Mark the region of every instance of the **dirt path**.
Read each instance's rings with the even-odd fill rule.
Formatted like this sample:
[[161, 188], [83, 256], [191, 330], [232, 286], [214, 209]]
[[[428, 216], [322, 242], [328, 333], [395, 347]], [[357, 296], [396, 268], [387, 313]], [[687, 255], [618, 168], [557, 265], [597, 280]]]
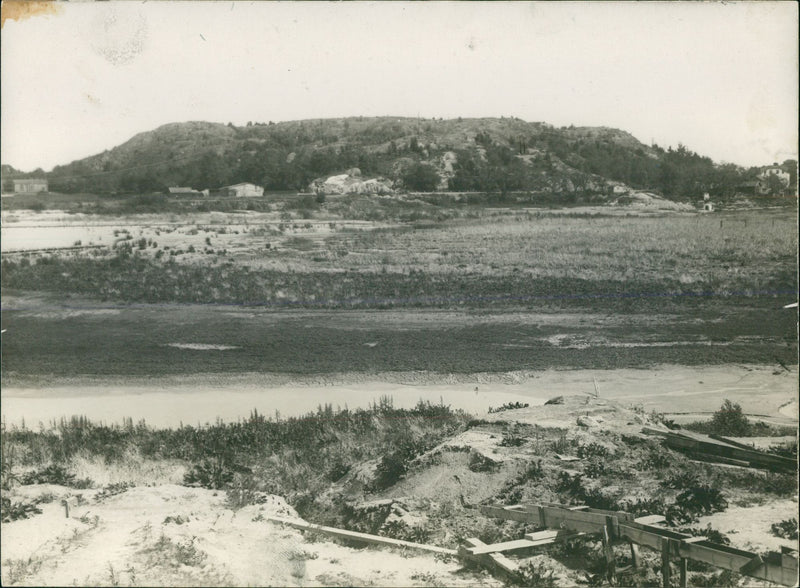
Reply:
[[542, 404], [552, 396], [599, 392], [600, 397], [618, 401], [627, 406], [640, 406], [648, 412], [653, 410], [673, 415], [679, 420], [693, 420], [706, 417], [728, 399], [740, 404], [748, 415], [761, 415], [778, 424], [797, 425], [797, 413], [789, 408], [796, 399], [797, 369], [777, 371], [770, 367], [740, 365], [692, 367], [666, 365], [650, 370], [561, 370], [461, 375], [406, 372], [379, 374], [337, 374], [303, 377], [269, 374], [246, 374], [234, 376], [203, 374], [182, 378], [88, 378], [49, 383], [45, 386], [5, 386], [2, 390], [2, 414], [12, 423], [24, 421], [30, 425], [76, 414], [107, 422], [118, 422], [124, 417], [144, 419], [153, 426], [174, 426], [183, 423], [212, 422], [218, 417], [228, 422], [247, 417], [254, 408], [266, 415], [293, 416], [316, 410], [319, 405], [365, 407], [384, 396], [391, 396], [396, 407], [411, 407], [420, 400], [444, 403], [478, 414], [508, 402], [526, 402], [532, 405]]

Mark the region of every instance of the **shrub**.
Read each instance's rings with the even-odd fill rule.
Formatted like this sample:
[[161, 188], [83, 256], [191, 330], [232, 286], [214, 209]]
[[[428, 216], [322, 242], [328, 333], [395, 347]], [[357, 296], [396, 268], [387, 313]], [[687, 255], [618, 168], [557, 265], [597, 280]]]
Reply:
[[778, 456], [796, 460], [798, 456], [798, 444], [796, 439], [786, 444], [776, 444], [770, 445], [765, 452]]
[[517, 401], [512, 403], [506, 403], [496, 408], [490, 407], [488, 410], [489, 413], [496, 413], [504, 411], [525, 408], [529, 407], [529, 403], [522, 403]]
[[594, 442], [584, 445], [578, 445], [577, 452], [578, 457], [583, 458], [597, 457], [604, 458], [610, 455], [609, 450], [604, 446]]
[[520, 436], [513, 433], [505, 433], [499, 445], [503, 447], [517, 447], [521, 446], [526, 442], [525, 438]]
[[492, 471], [496, 468], [497, 464], [494, 460], [476, 451], [472, 451], [470, 454], [469, 463], [468, 468], [469, 466], [470, 471], [477, 472], [487, 472]]
[[64, 467], [59, 465], [52, 464], [41, 470], [35, 471], [20, 476], [20, 483], [24, 485], [37, 484], [53, 484], [67, 486], [80, 489], [90, 488], [93, 483], [91, 479], [76, 479], [76, 475], [68, 473]]
[[708, 485], [701, 485], [690, 488], [676, 496], [676, 504], [682, 507], [694, 510], [704, 514], [723, 511], [727, 508], [728, 504], [721, 491]]
[[134, 484], [129, 482], [119, 482], [117, 483], [113, 483], [105, 487], [93, 497], [95, 501], [99, 502], [113, 496], [121, 494], [127, 491], [129, 488], [134, 487]]
[[793, 540], [798, 540], [798, 520], [794, 518], [782, 520], [780, 523], [775, 523], [771, 525], [771, 532], [778, 537]]
[[554, 571], [548, 568], [544, 562], [529, 562], [518, 567], [517, 577], [512, 580], [511, 585], [515, 586], [552, 588], [556, 586], [556, 581], [554, 577]]
[[711, 426], [715, 433], [720, 435], [741, 436], [746, 436], [749, 432], [750, 428], [750, 424], [747, 418], [743, 414], [741, 406], [726, 399], [720, 409], [715, 412], [711, 420]]
[[700, 536], [706, 537], [709, 541], [723, 545], [730, 545], [730, 539], [724, 533], [712, 528], [710, 524], [706, 528], [686, 527], [677, 529], [678, 532], [689, 534], [695, 537]]
[[700, 481], [697, 473], [688, 471], [682, 471], [672, 474], [667, 478], [661, 482], [661, 486], [665, 488], [676, 489], [683, 489], [698, 486]]
[[225, 464], [223, 460], [206, 460], [193, 466], [191, 470], [186, 473], [184, 477], [184, 484], [190, 486], [201, 487], [209, 489], [222, 489], [233, 480], [234, 474], [232, 470]]
[[15, 520], [26, 519], [34, 515], [42, 512], [35, 503], [23, 502], [12, 502], [8, 497], [0, 497], [0, 516], [4, 524]]
[[376, 477], [372, 484], [373, 490], [383, 490], [392, 486], [398, 482], [405, 474], [407, 470], [406, 462], [400, 452], [393, 452], [382, 457], [376, 469]]
[[591, 478], [598, 478], [607, 471], [606, 467], [606, 463], [604, 459], [600, 458], [591, 458], [585, 465], [583, 470], [585, 475]]

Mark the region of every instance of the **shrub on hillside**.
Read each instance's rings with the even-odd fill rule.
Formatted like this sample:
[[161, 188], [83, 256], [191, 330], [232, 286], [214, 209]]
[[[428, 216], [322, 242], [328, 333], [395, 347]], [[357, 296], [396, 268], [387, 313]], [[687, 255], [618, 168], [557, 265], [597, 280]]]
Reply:
[[184, 485], [199, 487], [210, 489], [221, 489], [225, 487], [233, 480], [234, 472], [221, 460], [205, 460], [195, 465], [184, 475]]
[[0, 498], [0, 516], [4, 524], [16, 520], [25, 519], [42, 512], [35, 503], [23, 502], [12, 502], [7, 496]]
[[794, 518], [782, 520], [780, 523], [771, 524], [771, 531], [775, 536], [787, 539], [794, 540], [798, 540], [798, 520]]
[[750, 427], [750, 423], [743, 413], [741, 406], [726, 399], [720, 409], [714, 413], [711, 422], [713, 428], [719, 435], [743, 436], [748, 434]]
[[20, 482], [22, 485], [41, 484], [53, 484], [67, 486], [82, 489], [88, 488], [92, 485], [92, 481], [88, 479], [76, 479], [76, 476], [67, 472], [66, 468], [52, 463], [43, 469], [29, 472], [20, 476]]

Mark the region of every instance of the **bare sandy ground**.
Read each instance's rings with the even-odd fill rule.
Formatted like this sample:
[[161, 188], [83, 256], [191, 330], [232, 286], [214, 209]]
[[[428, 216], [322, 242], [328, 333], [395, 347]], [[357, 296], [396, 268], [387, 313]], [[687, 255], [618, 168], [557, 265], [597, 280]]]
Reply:
[[555, 396], [585, 393], [617, 401], [628, 407], [639, 406], [648, 412], [657, 411], [673, 416], [678, 422], [708, 418], [727, 398], [742, 405], [744, 412], [776, 424], [797, 425], [796, 409], [798, 368], [794, 366], [788, 371], [759, 365], [685, 366], [663, 365], [654, 369], [586, 370], [558, 370], [462, 375], [419, 372], [375, 374], [336, 374], [308, 377], [268, 374], [245, 374], [234, 376], [200, 374], [187, 377], [144, 378], [123, 380], [98, 378], [53, 382], [40, 386], [5, 386], [2, 391], [2, 413], [9, 423], [25, 422], [34, 425], [64, 416], [81, 415], [107, 423], [118, 422], [124, 417], [143, 419], [153, 426], [170, 426], [246, 418], [254, 408], [264, 415], [298, 416], [326, 404], [350, 408], [365, 407], [385, 396], [391, 396], [396, 407], [411, 407], [420, 400], [445, 403], [478, 415], [507, 402], [525, 402], [536, 406]]
[[[304, 537], [300, 532], [265, 520], [269, 517], [297, 518], [295, 511], [278, 496], [264, 496], [264, 503], [232, 509], [223, 492], [172, 485], [134, 488], [104, 499], [97, 490], [75, 490], [60, 486], [42, 485], [18, 488], [14, 500], [47, 494], [54, 500], [40, 506], [43, 514], [1, 525], [3, 557], [1, 566], [3, 585], [40, 586], [103, 586], [122, 585], [157, 586], [498, 586], [502, 584], [485, 573], [462, 570], [459, 561], [444, 561], [427, 554], [402, 552], [384, 548], [358, 549]], [[73, 503], [68, 519], [59, 499], [71, 495]]]

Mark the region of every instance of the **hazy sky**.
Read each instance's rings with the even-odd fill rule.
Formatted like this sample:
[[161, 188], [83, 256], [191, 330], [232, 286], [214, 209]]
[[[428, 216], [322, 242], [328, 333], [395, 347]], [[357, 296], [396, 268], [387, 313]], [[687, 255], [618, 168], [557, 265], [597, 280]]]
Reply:
[[627, 130], [643, 142], [686, 147], [717, 160], [755, 166], [797, 157], [798, 101], [798, 5], [794, 2], [693, 3], [488, 3], [476, 2], [436, 3], [111, 2], [61, 4], [57, 14], [5, 21], [2, 32], [2, 162], [26, 170], [63, 164], [116, 146], [138, 133], [172, 121], [203, 120], [237, 124], [325, 117], [391, 115], [434, 117], [513, 116], [557, 125], [605, 125]]

